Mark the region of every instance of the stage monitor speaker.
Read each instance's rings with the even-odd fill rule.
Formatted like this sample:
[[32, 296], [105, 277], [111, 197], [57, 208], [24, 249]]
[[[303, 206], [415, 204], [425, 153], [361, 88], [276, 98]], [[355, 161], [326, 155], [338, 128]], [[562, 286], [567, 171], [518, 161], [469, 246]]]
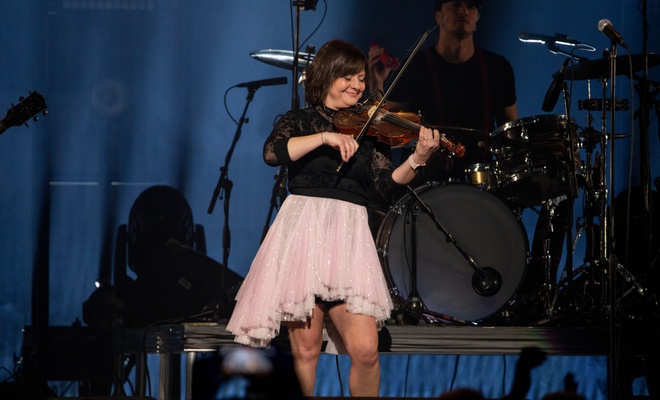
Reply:
[[[229, 269], [224, 271], [227, 292], [221, 296], [223, 270], [224, 266], [203, 254], [187, 246], [171, 243], [151, 253], [145, 261], [152, 267], [144, 270], [137, 278], [118, 293], [124, 304], [122, 313], [124, 326], [145, 326], [154, 322], [175, 319], [187, 320], [199, 318], [229, 317], [234, 304], [225, 304], [224, 298], [233, 299], [242, 281], [242, 277]], [[207, 312], [204, 317], [198, 315]]]
[[55, 394], [47, 385], [33, 385], [15, 382], [0, 382], [0, 399], [5, 399], [20, 400], [24, 399], [29, 400], [44, 400], [52, 398]]

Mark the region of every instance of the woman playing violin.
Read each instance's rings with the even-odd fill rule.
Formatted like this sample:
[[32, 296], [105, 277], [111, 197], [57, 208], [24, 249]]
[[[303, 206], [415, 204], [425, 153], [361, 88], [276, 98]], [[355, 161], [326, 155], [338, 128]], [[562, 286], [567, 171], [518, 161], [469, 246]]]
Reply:
[[421, 167], [440, 146], [440, 133], [420, 127], [418, 144], [409, 159], [395, 169], [388, 157], [377, 151], [374, 142], [366, 138], [359, 144], [352, 135], [338, 133], [333, 125], [333, 116], [340, 110], [354, 107], [365, 91], [366, 57], [356, 46], [340, 40], [333, 40], [323, 45], [308, 68], [305, 93], [309, 108], [289, 111], [279, 120], [264, 145], [264, 159], [270, 166], [287, 165], [289, 195], [283, 203], [260, 248], [236, 298], [237, 304], [227, 327], [234, 335], [237, 342], [256, 347], [267, 346], [278, 333], [282, 322], [288, 330], [295, 370], [304, 396], [312, 396], [314, 392], [316, 368], [323, 342], [324, 326], [329, 336], [329, 347], [348, 354], [351, 361], [349, 388], [352, 396], [378, 396], [380, 373], [378, 353], [378, 331], [388, 318], [393, 307], [367, 219], [367, 192], [373, 188], [384, 194], [410, 182]]

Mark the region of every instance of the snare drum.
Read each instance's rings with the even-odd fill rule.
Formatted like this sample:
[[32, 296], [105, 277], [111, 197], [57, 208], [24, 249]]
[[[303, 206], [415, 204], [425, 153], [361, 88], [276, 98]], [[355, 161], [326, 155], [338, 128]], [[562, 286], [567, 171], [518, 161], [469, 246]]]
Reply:
[[477, 163], [467, 167], [465, 170], [465, 181], [486, 190], [495, 190], [497, 187], [497, 179], [494, 166], [490, 163]]
[[[500, 193], [511, 201], [525, 205], [539, 204], [544, 201], [568, 193], [569, 183], [569, 152], [572, 148], [575, 156], [578, 161], [577, 144], [577, 129], [574, 119], [568, 124], [566, 115], [540, 115], [517, 120], [504, 124], [491, 133], [492, 151], [495, 155], [498, 165], [498, 180]], [[567, 128], [570, 124], [570, 135]]]
[[[528, 247], [527, 235], [522, 224], [499, 197], [474, 185], [463, 183], [428, 183], [414, 191], [430, 209], [439, 223], [479, 268], [491, 267], [501, 276], [501, 286], [497, 292], [487, 295], [479, 294], [474, 285], [475, 269], [456, 246], [450, 242], [428, 214], [419, 211], [418, 199], [408, 193], [386, 214], [377, 236], [377, 244], [383, 268], [395, 304], [404, 304], [412, 290], [412, 272], [416, 269], [417, 292], [425, 309], [442, 320], [481, 321], [495, 314], [509, 302], [522, 282], [526, 270]], [[413, 233], [417, 236], [416, 268], [413, 269], [411, 239]], [[412, 218], [416, 218], [416, 224], [412, 224]], [[412, 226], [418, 229], [412, 233]]]

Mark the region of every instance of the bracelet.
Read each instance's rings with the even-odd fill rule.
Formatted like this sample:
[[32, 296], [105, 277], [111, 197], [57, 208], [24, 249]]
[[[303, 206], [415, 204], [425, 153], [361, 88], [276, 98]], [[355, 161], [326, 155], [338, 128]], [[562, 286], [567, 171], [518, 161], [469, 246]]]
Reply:
[[322, 143], [323, 145], [327, 144], [327, 140], [326, 133], [328, 132], [324, 131], [321, 133], [322, 139]]
[[424, 163], [418, 164], [414, 162], [412, 158], [413, 157], [412, 153], [408, 158], [408, 162], [412, 169], [415, 171], [420, 167], [422, 167], [426, 166], [426, 163]]

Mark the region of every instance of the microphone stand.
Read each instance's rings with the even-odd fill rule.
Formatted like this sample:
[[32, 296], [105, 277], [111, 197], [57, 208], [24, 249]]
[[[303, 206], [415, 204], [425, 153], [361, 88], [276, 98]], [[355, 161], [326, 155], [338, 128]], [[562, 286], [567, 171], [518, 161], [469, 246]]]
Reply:
[[[301, 10], [314, 9], [316, 2], [303, 0], [301, 1], [293, 1], [291, 5], [296, 7], [296, 24], [293, 55], [292, 66], [292, 110], [298, 110], [300, 107], [298, 88], [299, 51], [300, 13]], [[264, 240], [270, 226], [273, 213], [275, 209], [279, 209], [277, 202], [278, 197], [280, 200], [279, 206], [281, 206], [287, 194], [286, 186], [288, 173], [286, 165], [281, 165], [275, 179], [276, 181], [273, 188], [269, 209], [264, 227], [261, 234], [260, 244]]]
[[[420, 321], [421, 309], [425, 308], [422, 302], [418, 291], [417, 282], [417, 253], [418, 237], [417, 220], [420, 208], [420, 207], [416, 205], [411, 208], [412, 212], [411, 225], [411, 244], [412, 248], [411, 257], [411, 281], [412, 287], [407, 299], [406, 304], [407, 311], [411, 313], [415, 321]], [[412, 191], [412, 189], [407, 185], [407, 190]]]
[[647, 34], [648, 30], [647, 9], [647, 1], [643, 0], [642, 4], [643, 26], [643, 33], [642, 54], [644, 58], [644, 68], [642, 80], [637, 86], [638, 92], [640, 99], [639, 118], [640, 140], [640, 180], [643, 190], [643, 215], [644, 227], [642, 249], [642, 260], [644, 273], [647, 274], [651, 271], [652, 255], [651, 257], [652, 243], [652, 223], [653, 217], [651, 208], [652, 198], [651, 180], [648, 132], [649, 124], [649, 111], [653, 104], [653, 94], [651, 90], [651, 83], [648, 78], [648, 63]]
[[[615, 245], [614, 240], [614, 203], [612, 200], [615, 188], [614, 183], [615, 137], [616, 87], [616, 78], [617, 44], [612, 40], [609, 56], [610, 60], [610, 137], [609, 182], [607, 193], [605, 197], [609, 197], [610, 211], [609, 216], [605, 216], [602, 236], [605, 236], [604, 251], [603, 255], [608, 267], [609, 283], [608, 287], [609, 291], [610, 317], [609, 325], [610, 335], [610, 370], [611, 374], [610, 385], [610, 398], [616, 398], [615, 394], [617, 393], [619, 377], [618, 364], [619, 353], [618, 344], [619, 339], [618, 334], [618, 329], [616, 295], [617, 270], [616, 265], [617, 261], [613, 250]], [[605, 109], [606, 100], [603, 103], [603, 109]], [[606, 240], [609, 232], [610, 240]], [[608, 230], [607, 224], [610, 225]]]
[[[406, 185], [407, 190], [415, 199], [419, 205], [421, 210], [429, 216], [439, 230], [445, 235], [447, 242], [451, 243], [465, 259], [470, 267], [474, 270], [472, 281], [473, 288], [479, 294], [486, 297], [491, 296], [497, 293], [501, 287], [501, 276], [493, 267], [479, 267], [474, 260], [460, 245], [455, 239], [436, 218], [431, 208], [425, 203], [421, 199], [417, 193], [408, 185]], [[417, 280], [416, 274], [417, 270], [416, 259], [416, 213], [413, 211], [413, 222], [412, 227], [413, 231], [411, 235], [413, 247], [412, 268], [413, 275], [412, 279], [413, 285], [410, 296], [414, 300], [412, 295], [415, 294], [419, 297], [416, 284]]]
[[230, 147], [225, 158], [225, 163], [220, 169], [220, 175], [212, 196], [207, 212], [212, 214], [218, 198], [223, 199], [224, 192], [224, 199], [223, 210], [224, 214], [223, 237], [223, 252], [221, 276], [220, 291], [218, 299], [220, 310], [220, 315], [230, 310], [227, 307], [229, 300], [227, 297], [226, 282], [226, 271], [228, 267], [228, 260], [230, 251], [231, 243], [229, 224], [229, 204], [233, 183], [228, 177], [228, 167], [236, 145], [241, 135], [243, 124], [249, 122], [245, 117], [250, 104], [258, 87], [252, 86], [248, 86], [248, 93], [245, 106], [241, 116]]

